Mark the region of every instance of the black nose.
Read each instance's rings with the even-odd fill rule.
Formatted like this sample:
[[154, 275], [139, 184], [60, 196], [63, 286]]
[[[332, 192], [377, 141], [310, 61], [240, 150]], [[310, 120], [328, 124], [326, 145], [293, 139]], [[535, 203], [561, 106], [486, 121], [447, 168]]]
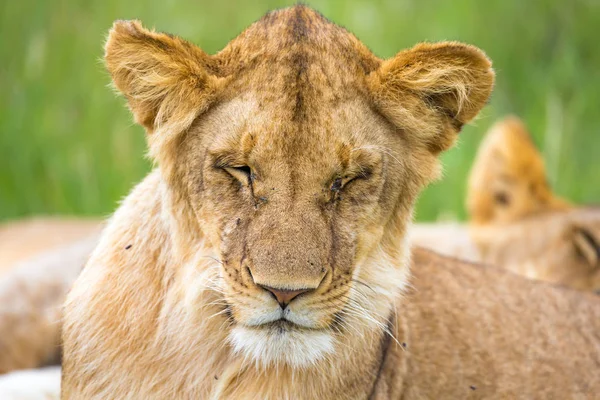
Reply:
[[314, 289], [298, 289], [294, 290], [284, 289], [278, 289], [266, 286], [260, 285], [259, 286], [268, 291], [272, 294], [283, 309], [285, 309], [290, 302], [295, 298], [301, 294], [312, 291]]

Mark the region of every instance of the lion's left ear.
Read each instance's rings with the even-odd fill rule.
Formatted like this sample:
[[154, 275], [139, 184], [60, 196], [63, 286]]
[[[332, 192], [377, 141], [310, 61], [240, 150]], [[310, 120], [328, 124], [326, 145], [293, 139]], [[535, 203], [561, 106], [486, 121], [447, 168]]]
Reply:
[[482, 51], [475, 47], [455, 42], [444, 42], [435, 44], [423, 43], [408, 50], [402, 51], [392, 58], [383, 62], [379, 68], [368, 76], [368, 85], [375, 104], [384, 115], [397, 126], [410, 132], [411, 136], [424, 143], [435, 153], [450, 148], [462, 126], [474, 118], [487, 102], [494, 84], [494, 74], [490, 61]]

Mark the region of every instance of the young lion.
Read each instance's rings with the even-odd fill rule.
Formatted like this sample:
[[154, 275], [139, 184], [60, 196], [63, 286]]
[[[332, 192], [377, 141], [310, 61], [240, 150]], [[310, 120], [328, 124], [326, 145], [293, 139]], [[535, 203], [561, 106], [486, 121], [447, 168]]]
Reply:
[[568, 286], [579, 290], [600, 291], [600, 208], [572, 205], [555, 195], [547, 182], [546, 169], [541, 155], [534, 145], [523, 123], [515, 117], [508, 117], [498, 122], [490, 129], [481, 145], [471, 171], [467, 199], [470, 221], [469, 226], [458, 224], [415, 224], [410, 233], [412, 243], [458, 258], [499, 266], [526, 277]]
[[412, 290], [407, 290], [409, 266], [406, 230], [418, 191], [438, 174], [437, 154], [453, 145], [461, 126], [475, 116], [489, 98], [494, 78], [489, 59], [477, 48], [457, 43], [422, 44], [381, 61], [353, 36], [303, 5], [267, 14], [213, 57], [175, 36], [148, 31], [136, 22], [116, 22], [107, 41], [105, 59], [116, 87], [125, 94], [136, 120], [146, 128], [150, 152], [160, 166], [133, 190], [111, 219], [98, 245], [67, 299], [64, 330], [63, 399], [221, 399], [388, 399], [547, 396], [585, 396], [600, 390], [598, 374], [600, 303], [597, 298], [529, 282], [506, 272], [450, 261], [419, 250], [414, 254]]
[[487, 135], [479, 150], [470, 175], [467, 200], [470, 222], [470, 236], [475, 243], [482, 261], [505, 268], [527, 277], [565, 285], [581, 290], [600, 291], [600, 208], [573, 205], [555, 195], [549, 185], [543, 160], [523, 123], [515, 117], [509, 117], [495, 124]]

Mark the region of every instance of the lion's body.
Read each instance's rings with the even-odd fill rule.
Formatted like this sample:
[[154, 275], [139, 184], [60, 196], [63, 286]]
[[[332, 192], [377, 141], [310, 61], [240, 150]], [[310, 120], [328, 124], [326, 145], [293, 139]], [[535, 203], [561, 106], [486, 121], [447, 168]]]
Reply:
[[[488, 271], [417, 252], [413, 265], [415, 290], [408, 289], [410, 261], [406, 231], [419, 190], [438, 175], [438, 154], [452, 146], [462, 125], [473, 119], [491, 94], [494, 76], [489, 59], [478, 49], [458, 43], [421, 44], [386, 61], [376, 58], [353, 36], [303, 5], [267, 14], [213, 57], [175, 36], [148, 31], [136, 22], [116, 22], [108, 37], [105, 59], [116, 87], [125, 94], [137, 122], [147, 129], [150, 152], [159, 166], [135, 188], [111, 218], [98, 245], [68, 297], [65, 310], [62, 398], [69, 399], [141, 398], [336, 399], [459, 397], [474, 385], [503, 396], [530, 390], [545, 394], [585, 393], [599, 388], [592, 370], [599, 363], [597, 330], [588, 320], [597, 319], [598, 299], [527, 282], [506, 273]], [[544, 303], [526, 304], [526, 295], [537, 290]], [[577, 362], [577, 368], [556, 370], [556, 364]], [[568, 338], [564, 343], [554, 344], [554, 331]], [[507, 350], [513, 334], [524, 342]], [[390, 333], [408, 345], [407, 349], [388, 338]], [[542, 379], [557, 383], [542, 390]], [[502, 303], [491, 294], [510, 297]]]
[[589, 260], [583, 252], [582, 247], [575, 241], [580, 237], [577, 233], [581, 228], [592, 237], [600, 238], [600, 209], [592, 207], [580, 207], [567, 211], [547, 212], [527, 217], [516, 222], [499, 226], [471, 226], [470, 231], [471, 238], [478, 248], [481, 259], [485, 263], [502, 267], [514, 273], [533, 279], [540, 280], [585, 291], [600, 291], [600, 266], [598, 262], [597, 245], [591, 244], [589, 250], [592, 254]]
[[94, 234], [98, 235], [101, 229], [100, 221], [93, 219], [50, 217], [36, 217], [38, 218], [27, 219], [11, 222], [0, 225], [0, 274], [4, 273], [22, 261], [45, 251], [67, 245], [87, 236]]
[[60, 336], [62, 328], [62, 306], [73, 283], [85, 264], [98, 240], [98, 234], [94, 233], [77, 240], [73, 239], [71, 243], [34, 254], [29, 254], [28, 258], [23, 257], [23, 261], [17, 262], [7, 271], [0, 278], [0, 374], [19, 369], [39, 367], [51, 363], [56, 363], [60, 358]]
[[411, 233], [412, 243], [452, 257], [498, 266], [525, 277], [586, 291], [600, 291], [600, 208], [573, 205], [558, 197], [549, 186], [542, 156], [536, 148], [523, 123], [515, 117], [508, 117], [499, 121], [490, 129], [481, 145], [471, 171], [467, 199], [469, 214], [469, 224], [416, 224]]
[[0, 230], [0, 373], [26, 368], [34, 368], [59, 360], [62, 319], [62, 305], [73, 282], [83, 267], [96, 243], [101, 229], [101, 224], [98, 220], [57, 217], [39, 217], [2, 224]]
[[[592, 398], [599, 388], [598, 363], [600, 359], [600, 299], [596, 296], [528, 281], [501, 269], [451, 260], [418, 249], [414, 255], [411, 284], [414, 288], [398, 309], [398, 317], [405, 320], [409, 333], [406, 352], [398, 353], [406, 358], [406, 375], [402, 395], [393, 398]], [[391, 364], [388, 371], [393, 371], [397, 365]]]

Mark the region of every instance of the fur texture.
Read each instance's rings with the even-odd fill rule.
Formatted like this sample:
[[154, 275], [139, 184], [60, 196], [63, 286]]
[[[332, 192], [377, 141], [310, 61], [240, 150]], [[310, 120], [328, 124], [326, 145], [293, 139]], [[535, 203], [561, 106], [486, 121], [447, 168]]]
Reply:
[[[65, 304], [63, 399], [145, 398], [325, 399], [459, 397], [471, 392], [466, 382], [502, 396], [531, 388], [542, 394], [582, 393], [599, 388], [592, 371], [598, 360], [596, 329], [587, 320], [598, 316], [597, 299], [568, 294], [541, 285], [538, 298], [545, 301], [527, 312], [522, 297], [534, 284], [458, 264], [444, 274], [446, 260], [417, 254], [415, 277], [434, 277], [430, 284], [414, 280], [420, 291], [403, 299], [410, 268], [406, 229], [418, 191], [438, 173], [437, 153], [453, 144], [460, 126], [474, 116], [490, 95], [494, 76], [487, 56], [473, 47], [451, 43], [418, 46], [384, 62], [373, 55], [353, 36], [303, 5], [270, 13], [242, 33], [215, 56], [208, 56], [176, 37], [147, 31], [136, 23], [116, 23], [106, 45], [107, 66], [118, 88], [126, 95], [137, 121], [145, 125], [158, 168], [136, 187], [115, 213]], [[503, 303], [486, 294], [485, 283], [500, 280], [496, 295], [521, 285], [520, 293]], [[304, 291], [289, 303], [277, 304], [275, 292]], [[528, 340], [508, 350], [504, 339], [510, 331]], [[538, 318], [529, 328], [518, 318], [508, 332], [507, 316]], [[568, 335], [557, 354], [548, 334]], [[553, 368], [563, 360], [578, 368]], [[481, 326], [480, 332], [471, 336], [472, 326]], [[151, 72], [155, 67], [162, 72], [157, 79]], [[523, 359], [532, 360], [517, 371]], [[121, 68], [132, 64], [152, 67]], [[404, 346], [414, 346], [408, 357]], [[578, 310], [570, 314], [559, 308]]]

